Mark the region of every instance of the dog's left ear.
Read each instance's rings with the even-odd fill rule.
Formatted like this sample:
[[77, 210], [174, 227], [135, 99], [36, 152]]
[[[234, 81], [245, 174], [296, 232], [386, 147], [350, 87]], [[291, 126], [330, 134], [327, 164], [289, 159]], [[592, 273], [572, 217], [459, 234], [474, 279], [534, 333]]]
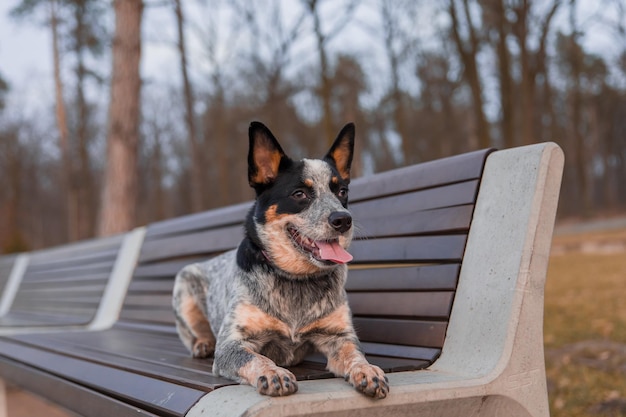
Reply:
[[350, 177], [350, 172], [354, 151], [355, 126], [354, 123], [349, 123], [344, 126], [338, 135], [324, 159], [333, 162], [343, 180], [349, 181]]
[[254, 188], [270, 184], [276, 179], [282, 159], [287, 157], [276, 139], [268, 128], [264, 124], [255, 121], [250, 124], [249, 131], [248, 175], [249, 184]]

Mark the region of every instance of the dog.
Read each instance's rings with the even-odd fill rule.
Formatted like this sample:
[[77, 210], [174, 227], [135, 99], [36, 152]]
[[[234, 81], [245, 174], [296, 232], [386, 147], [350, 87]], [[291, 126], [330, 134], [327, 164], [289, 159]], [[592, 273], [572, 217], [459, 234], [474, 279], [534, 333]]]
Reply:
[[173, 291], [173, 305], [178, 333], [183, 343], [195, 358], [214, 357], [213, 373], [255, 387], [260, 394], [285, 397], [298, 391], [296, 377], [284, 367], [297, 364], [314, 350], [326, 355], [328, 370], [347, 381], [360, 392], [373, 398], [385, 398], [389, 390], [388, 379], [379, 367], [369, 364], [361, 350], [353, 325], [344, 285], [347, 277], [347, 264], [353, 257], [346, 251], [353, 237], [352, 217], [347, 208], [351, 166], [354, 152], [355, 126], [350, 123], [342, 129], [324, 158], [293, 160], [287, 156], [270, 130], [260, 122], [252, 122], [249, 128], [248, 181], [256, 194], [256, 199], [245, 220], [245, 236], [238, 248], [203, 263], [188, 265], [177, 274]]

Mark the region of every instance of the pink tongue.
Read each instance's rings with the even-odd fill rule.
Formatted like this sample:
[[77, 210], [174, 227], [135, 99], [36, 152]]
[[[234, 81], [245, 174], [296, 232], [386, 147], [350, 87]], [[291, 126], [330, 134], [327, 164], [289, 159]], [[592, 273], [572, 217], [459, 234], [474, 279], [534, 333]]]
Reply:
[[319, 249], [319, 254], [321, 259], [328, 260], [340, 264], [344, 264], [352, 260], [353, 256], [340, 246], [337, 241], [330, 242], [322, 241], [316, 241], [315, 243]]

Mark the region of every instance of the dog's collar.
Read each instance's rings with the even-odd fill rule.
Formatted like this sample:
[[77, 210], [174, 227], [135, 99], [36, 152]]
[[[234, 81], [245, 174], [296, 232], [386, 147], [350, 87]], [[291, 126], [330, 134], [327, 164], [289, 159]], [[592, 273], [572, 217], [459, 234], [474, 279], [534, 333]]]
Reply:
[[270, 258], [268, 254], [265, 250], [261, 250], [261, 254], [262, 253], [264, 257], [267, 262], [273, 265], [273, 263]]

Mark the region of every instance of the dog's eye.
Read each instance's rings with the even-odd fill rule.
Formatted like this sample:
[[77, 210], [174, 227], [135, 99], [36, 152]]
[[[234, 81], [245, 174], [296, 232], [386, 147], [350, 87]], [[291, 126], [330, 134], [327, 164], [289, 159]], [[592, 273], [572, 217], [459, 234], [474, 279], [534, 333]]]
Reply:
[[337, 196], [341, 198], [344, 198], [348, 196], [348, 189], [344, 187], [343, 187], [339, 189], [337, 193]]
[[308, 198], [308, 196], [304, 191], [300, 190], [297, 190], [293, 192], [291, 196], [295, 199], [298, 200], [303, 200]]

